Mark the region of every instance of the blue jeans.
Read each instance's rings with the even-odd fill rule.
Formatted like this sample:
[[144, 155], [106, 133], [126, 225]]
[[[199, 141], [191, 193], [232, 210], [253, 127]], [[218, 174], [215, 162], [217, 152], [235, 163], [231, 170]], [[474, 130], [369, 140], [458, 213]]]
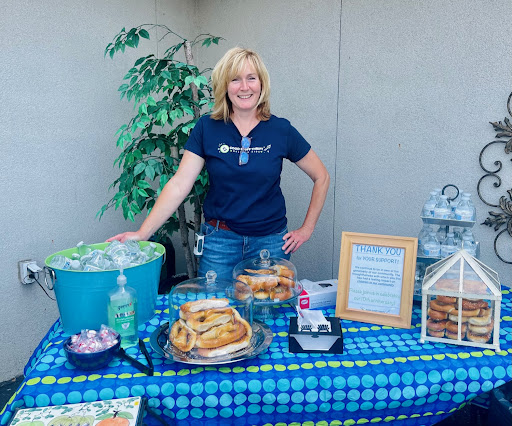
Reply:
[[291, 254], [285, 254], [282, 248], [284, 244], [283, 236], [288, 232], [287, 227], [278, 233], [257, 237], [240, 235], [232, 231], [219, 229], [205, 222], [202, 226], [202, 231], [204, 235], [204, 243], [203, 254], [200, 258], [198, 274], [199, 277], [204, 277], [207, 271], [214, 270], [217, 274], [217, 278], [231, 280], [233, 277], [233, 270], [236, 265], [243, 260], [254, 258], [259, 258], [261, 250], [266, 249], [270, 251], [270, 257], [289, 260]]

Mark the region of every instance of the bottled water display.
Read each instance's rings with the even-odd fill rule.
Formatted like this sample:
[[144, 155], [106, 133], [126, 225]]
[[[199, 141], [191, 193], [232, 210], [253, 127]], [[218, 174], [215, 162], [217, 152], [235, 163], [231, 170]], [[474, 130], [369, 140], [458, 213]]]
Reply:
[[455, 243], [454, 237], [454, 233], [452, 232], [448, 232], [445, 240], [442, 244], [441, 247], [441, 251], [440, 253], [442, 258], [449, 256], [459, 250]]
[[476, 256], [476, 245], [474, 241], [472, 239], [470, 235], [464, 234], [463, 237], [462, 244], [462, 248], [467, 251], [470, 255], [475, 256]]
[[470, 203], [470, 194], [463, 193], [461, 197], [461, 201], [457, 205], [454, 212], [455, 214], [455, 219], [463, 221], [469, 221], [473, 220], [474, 216], [474, 207]]
[[152, 260], [161, 255], [156, 250], [156, 246], [153, 242], [141, 249], [138, 241], [130, 240], [124, 243], [114, 240], [103, 250], [94, 249], [94, 248], [81, 242], [77, 244], [77, 252], [72, 254], [71, 259], [61, 255], [55, 255], [50, 262], [50, 266], [54, 268], [59, 269], [89, 272], [93, 271], [116, 270], [139, 265]]
[[434, 210], [438, 200], [437, 192], [436, 191], [432, 191], [431, 193], [430, 191], [430, 197], [425, 203], [422, 210], [422, 216], [425, 217], [434, 217]]
[[431, 226], [430, 225], [425, 223], [422, 228], [418, 236], [418, 255], [423, 255], [424, 253], [424, 246], [428, 239], [429, 235], [433, 230]]
[[442, 244], [443, 244], [447, 236], [447, 227], [445, 226], [439, 226], [439, 227], [436, 234], [437, 239], [441, 245]]
[[436, 237], [436, 232], [431, 232], [429, 233], [429, 237], [427, 241], [424, 245], [424, 255], [428, 257], [439, 257], [440, 255], [440, 245]]
[[448, 203], [448, 196], [446, 195], [439, 195], [439, 200], [434, 209], [434, 216], [435, 218], [444, 219], [449, 219], [451, 215], [451, 209]]

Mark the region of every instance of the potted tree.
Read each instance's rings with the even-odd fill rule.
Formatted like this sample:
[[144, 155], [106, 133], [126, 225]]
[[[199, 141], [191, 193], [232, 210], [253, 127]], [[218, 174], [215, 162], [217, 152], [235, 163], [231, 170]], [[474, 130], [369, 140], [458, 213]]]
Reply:
[[[191, 41], [180, 36], [164, 25], [150, 25], [144, 24], [126, 31], [124, 27], [106, 47], [105, 54], [113, 58], [116, 53], [125, 51], [126, 47], [136, 48], [141, 39], [150, 39], [150, 31], [159, 28], [165, 32], [159, 41], [171, 37], [180, 40], [167, 48], [160, 59], [153, 54], [138, 58], [124, 77], [125, 83], [120, 86], [121, 99], [125, 98], [134, 103], [135, 115], [117, 131], [117, 145], [122, 151], [114, 162], [121, 170], [120, 176], [110, 185], [109, 189], [115, 188], [117, 193], [96, 213], [99, 218], [110, 208], [121, 208], [125, 219], [133, 221], [135, 216], [142, 213], [145, 208], [148, 214], [164, 186], [178, 169], [183, 153], [183, 148], [193, 127], [202, 114], [209, 112], [213, 105], [211, 81], [207, 76], [211, 68], [200, 71], [194, 63], [192, 47], [199, 44], [205, 47], [218, 43], [221, 38], [208, 34], [201, 34]], [[189, 231], [198, 232], [201, 222], [202, 206], [208, 187], [207, 171], [203, 169], [189, 194], [173, 216], [155, 233], [155, 239], [160, 242], [170, 241], [170, 236], [179, 230], [187, 265], [187, 273], [190, 278], [197, 276], [197, 265], [189, 241]], [[191, 204], [192, 217], [187, 217], [186, 204]], [[176, 58], [181, 51], [185, 60]]]

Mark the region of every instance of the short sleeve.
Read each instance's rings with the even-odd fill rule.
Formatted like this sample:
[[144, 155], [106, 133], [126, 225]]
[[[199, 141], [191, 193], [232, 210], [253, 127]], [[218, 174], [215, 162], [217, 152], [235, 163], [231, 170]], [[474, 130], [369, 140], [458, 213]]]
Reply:
[[194, 127], [186, 143], [185, 144], [184, 149], [189, 151], [203, 158], [205, 158], [204, 148], [203, 143], [203, 132], [204, 120], [209, 118], [209, 116], [202, 116], [198, 121]]
[[311, 148], [311, 146], [297, 130], [290, 124], [288, 139], [288, 154], [287, 158], [294, 163], [300, 160], [308, 153]]

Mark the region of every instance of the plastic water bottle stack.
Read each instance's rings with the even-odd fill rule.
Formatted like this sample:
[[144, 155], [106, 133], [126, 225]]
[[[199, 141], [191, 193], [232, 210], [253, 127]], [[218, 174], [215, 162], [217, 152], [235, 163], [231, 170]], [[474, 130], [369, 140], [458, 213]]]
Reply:
[[424, 217], [430, 217], [442, 219], [452, 219], [464, 221], [474, 221], [476, 218], [476, 210], [472, 202], [470, 193], [460, 191], [460, 196], [456, 199], [448, 201], [448, 196], [441, 194], [441, 189], [434, 189], [430, 194], [428, 199], [424, 204], [421, 216]]
[[138, 241], [129, 240], [124, 243], [114, 240], [104, 250], [94, 249], [93, 247], [83, 243], [82, 241], [77, 244], [77, 252], [73, 254], [71, 259], [61, 255], [57, 255], [53, 257], [50, 263], [51, 267], [58, 269], [81, 271], [85, 272], [111, 270], [117, 270], [145, 263], [160, 255], [156, 251], [156, 246], [153, 242], [141, 249]]

